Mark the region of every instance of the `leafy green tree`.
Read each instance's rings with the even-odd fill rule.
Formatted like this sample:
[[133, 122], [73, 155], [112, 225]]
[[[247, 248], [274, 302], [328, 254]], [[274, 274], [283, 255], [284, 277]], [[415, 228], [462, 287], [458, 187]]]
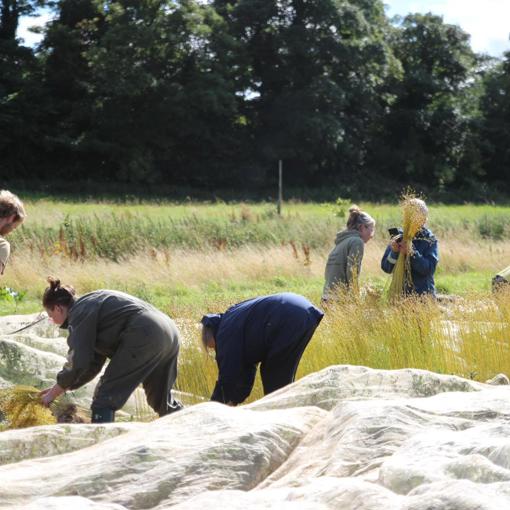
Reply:
[[93, 177], [95, 171], [101, 170], [100, 160], [95, 150], [84, 142], [93, 123], [93, 111], [94, 99], [91, 93], [93, 86], [93, 78], [85, 52], [98, 43], [104, 28], [104, 20], [96, 0], [60, 0], [54, 4], [55, 17], [49, 24], [39, 50], [38, 57], [43, 68], [43, 74], [40, 86], [42, 97], [41, 105], [45, 106], [45, 113], [40, 122], [44, 140], [41, 163], [52, 169], [53, 179], [71, 175], [82, 177], [85, 172], [91, 172], [89, 177]]
[[480, 130], [484, 169], [489, 180], [499, 182], [508, 190], [510, 174], [510, 52], [506, 52], [503, 61], [494, 67], [485, 77], [485, 92], [481, 101], [482, 121]]
[[375, 159], [380, 162], [382, 171], [401, 180], [446, 185], [454, 180], [466, 147], [467, 120], [462, 109], [462, 96], [475, 68], [476, 58], [469, 45], [469, 36], [457, 26], [445, 24], [442, 17], [430, 14], [410, 14], [404, 18], [392, 37], [392, 45], [395, 55], [401, 63], [403, 71], [402, 79], [389, 85], [395, 98], [385, 122], [381, 138], [374, 151]]
[[20, 16], [32, 13], [44, 0], [0, 0], [0, 167], [6, 176], [164, 183], [208, 186], [225, 185], [265, 186], [274, 175], [278, 158], [285, 161], [287, 184], [324, 185], [335, 181], [356, 182], [360, 187], [380, 176], [404, 181], [449, 186], [477, 185], [483, 180], [509, 181], [510, 53], [501, 64], [473, 54], [466, 33], [431, 14], [411, 14], [393, 27], [386, 18], [381, 0], [57, 0], [51, 3], [55, 16], [45, 30], [44, 41], [34, 50], [23, 46], [15, 34]]
[[21, 175], [30, 169], [32, 161], [32, 154], [28, 147], [38, 139], [37, 132], [37, 123], [33, 122], [37, 115], [37, 111], [33, 111], [27, 100], [30, 96], [38, 97], [38, 91], [33, 78], [37, 75], [39, 67], [33, 52], [30, 48], [23, 46], [17, 35], [20, 17], [34, 14], [38, 7], [43, 6], [46, 2], [39, 0], [0, 0], [0, 169], [3, 175], [7, 175], [11, 172]]
[[353, 170], [363, 168], [371, 125], [380, 113], [384, 102], [379, 96], [380, 88], [388, 74], [395, 71], [395, 62], [384, 40], [387, 25], [382, 2], [325, 0], [308, 1], [300, 0], [271, 1], [267, 0], [215, 0], [214, 5], [227, 22], [229, 35], [239, 42], [234, 50], [237, 55], [237, 95], [243, 98], [242, 112], [251, 129], [254, 142], [251, 152], [260, 165], [273, 168], [277, 159], [286, 159], [296, 182], [317, 183], [319, 179], [327, 174], [349, 176]]
[[[38, 139], [34, 134], [35, 124], [30, 124], [36, 114], [27, 106], [27, 98], [30, 92], [30, 77], [37, 72], [37, 63], [31, 50], [18, 44], [16, 40], [0, 40], [0, 173], [5, 177], [15, 173], [19, 175], [24, 173], [23, 168], [29, 168], [31, 161], [31, 153], [27, 149], [29, 138]], [[32, 90], [36, 96], [38, 91]]]
[[236, 115], [236, 101], [228, 79], [218, 63], [214, 42], [215, 34], [221, 27], [222, 20], [210, 6], [193, 1], [124, 0], [104, 3], [103, 10], [106, 30], [99, 43], [85, 52], [93, 76], [94, 124], [87, 136], [89, 144], [95, 141], [102, 152], [104, 164], [113, 170], [115, 177], [129, 181], [162, 179], [171, 182], [182, 181], [187, 183], [200, 182], [215, 172], [218, 162], [224, 164], [232, 145], [232, 128]]

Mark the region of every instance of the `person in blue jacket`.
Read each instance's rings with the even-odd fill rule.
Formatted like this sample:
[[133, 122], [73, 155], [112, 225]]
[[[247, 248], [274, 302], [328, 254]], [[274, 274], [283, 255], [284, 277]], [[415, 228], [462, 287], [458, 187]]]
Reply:
[[249, 395], [253, 386], [258, 362], [265, 395], [293, 382], [299, 362], [306, 347], [323, 317], [324, 313], [302, 296], [291, 293], [280, 293], [247, 300], [230, 307], [224, 314], [208, 314], [202, 317], [202, 340], [206, 348], [215, 349], [219, 375], [212, 395], [211, 400], [231, 405], [242, 403]]
[[423, 224], [413, 239], [411, 253], [407, 254], [407, 249], [404, 243], [401, 243], [401, 228], [400, 235], [392, 238], [384, 253], [381, 262], [381, 268], [387, 273], [392, 273], [399, 256], [409, 255], [410, 259], [410, 265], [412, 282], [406, 282], [406, 286], [404, 290], [405, 294], [431, 295], [435, 296], [435, 288], [434, 275], [439, 258], [438, 249], [438, 243], [436, 238], [433, 234], [425, 225], [428, 218], [428, 209], [424, 201], [420, 199], [414, 198], [419, 208], [423, 214]]

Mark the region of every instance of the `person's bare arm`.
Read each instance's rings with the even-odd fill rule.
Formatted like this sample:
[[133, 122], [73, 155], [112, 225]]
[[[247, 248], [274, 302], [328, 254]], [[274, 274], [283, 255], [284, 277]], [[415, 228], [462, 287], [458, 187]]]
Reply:
[[48, 407], [54, 400], [64, 393], [65, 393], [65, 389], [56, 384], [55, 385], [40, 392], [39, 395], [44, 406]]

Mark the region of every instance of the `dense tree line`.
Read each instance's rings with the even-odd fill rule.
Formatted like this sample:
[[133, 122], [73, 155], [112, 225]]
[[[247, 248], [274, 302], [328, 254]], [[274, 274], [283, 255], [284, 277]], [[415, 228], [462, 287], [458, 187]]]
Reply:
[[[255, 187], [263, 186], [282, 158], [292, 185], [321, 186], [333, 183], [397, 181], [453, 188], [510, 183], [510, 52], [501, 60], [474, 54], [467, 33], [432, 14], [411, 14], [396, 22], [388, 20], [381, 0], [105, 0], [0, 0], [0, 176], [57, 180], [97, 180], [119, 182], [203, 186], [243, 183]], [[43, 40], [37, 48], [26, 47], [16, 35], [20, 17], [45, 6], [54, 10], [54, 19], [45, 27]]]

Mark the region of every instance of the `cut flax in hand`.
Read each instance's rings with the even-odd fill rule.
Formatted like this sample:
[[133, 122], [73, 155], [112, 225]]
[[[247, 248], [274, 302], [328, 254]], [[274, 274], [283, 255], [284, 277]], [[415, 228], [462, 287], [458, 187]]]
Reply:
[[427, 212], [424, 208], [424, 202], [418, 198], [411, 192], [407, 192], [402, 197], [400, 203], [403, 222], [402, 221], [403, 232], [401, 244], [407, 248], [407, 254], [399, 253], [398, 258], [392, 273], [392, 278], [388, 293], [390, 301], [395, 301], [402, 297], [408, 290], [413, 288], [413, 284], [410, 263], [410, 258], [413, 249], [412, 240], [426, 221], [427, 217]]
[[2, 416], [2, 421], [6, 421], [7, 428], [12, 429], [24, 428], [41, 425], [55, 424], [56, 420], [49, 408], [44, 407], [39, 396], [40, 391], [36, 387], [19, 385], [0, 390], [0, 412]]

